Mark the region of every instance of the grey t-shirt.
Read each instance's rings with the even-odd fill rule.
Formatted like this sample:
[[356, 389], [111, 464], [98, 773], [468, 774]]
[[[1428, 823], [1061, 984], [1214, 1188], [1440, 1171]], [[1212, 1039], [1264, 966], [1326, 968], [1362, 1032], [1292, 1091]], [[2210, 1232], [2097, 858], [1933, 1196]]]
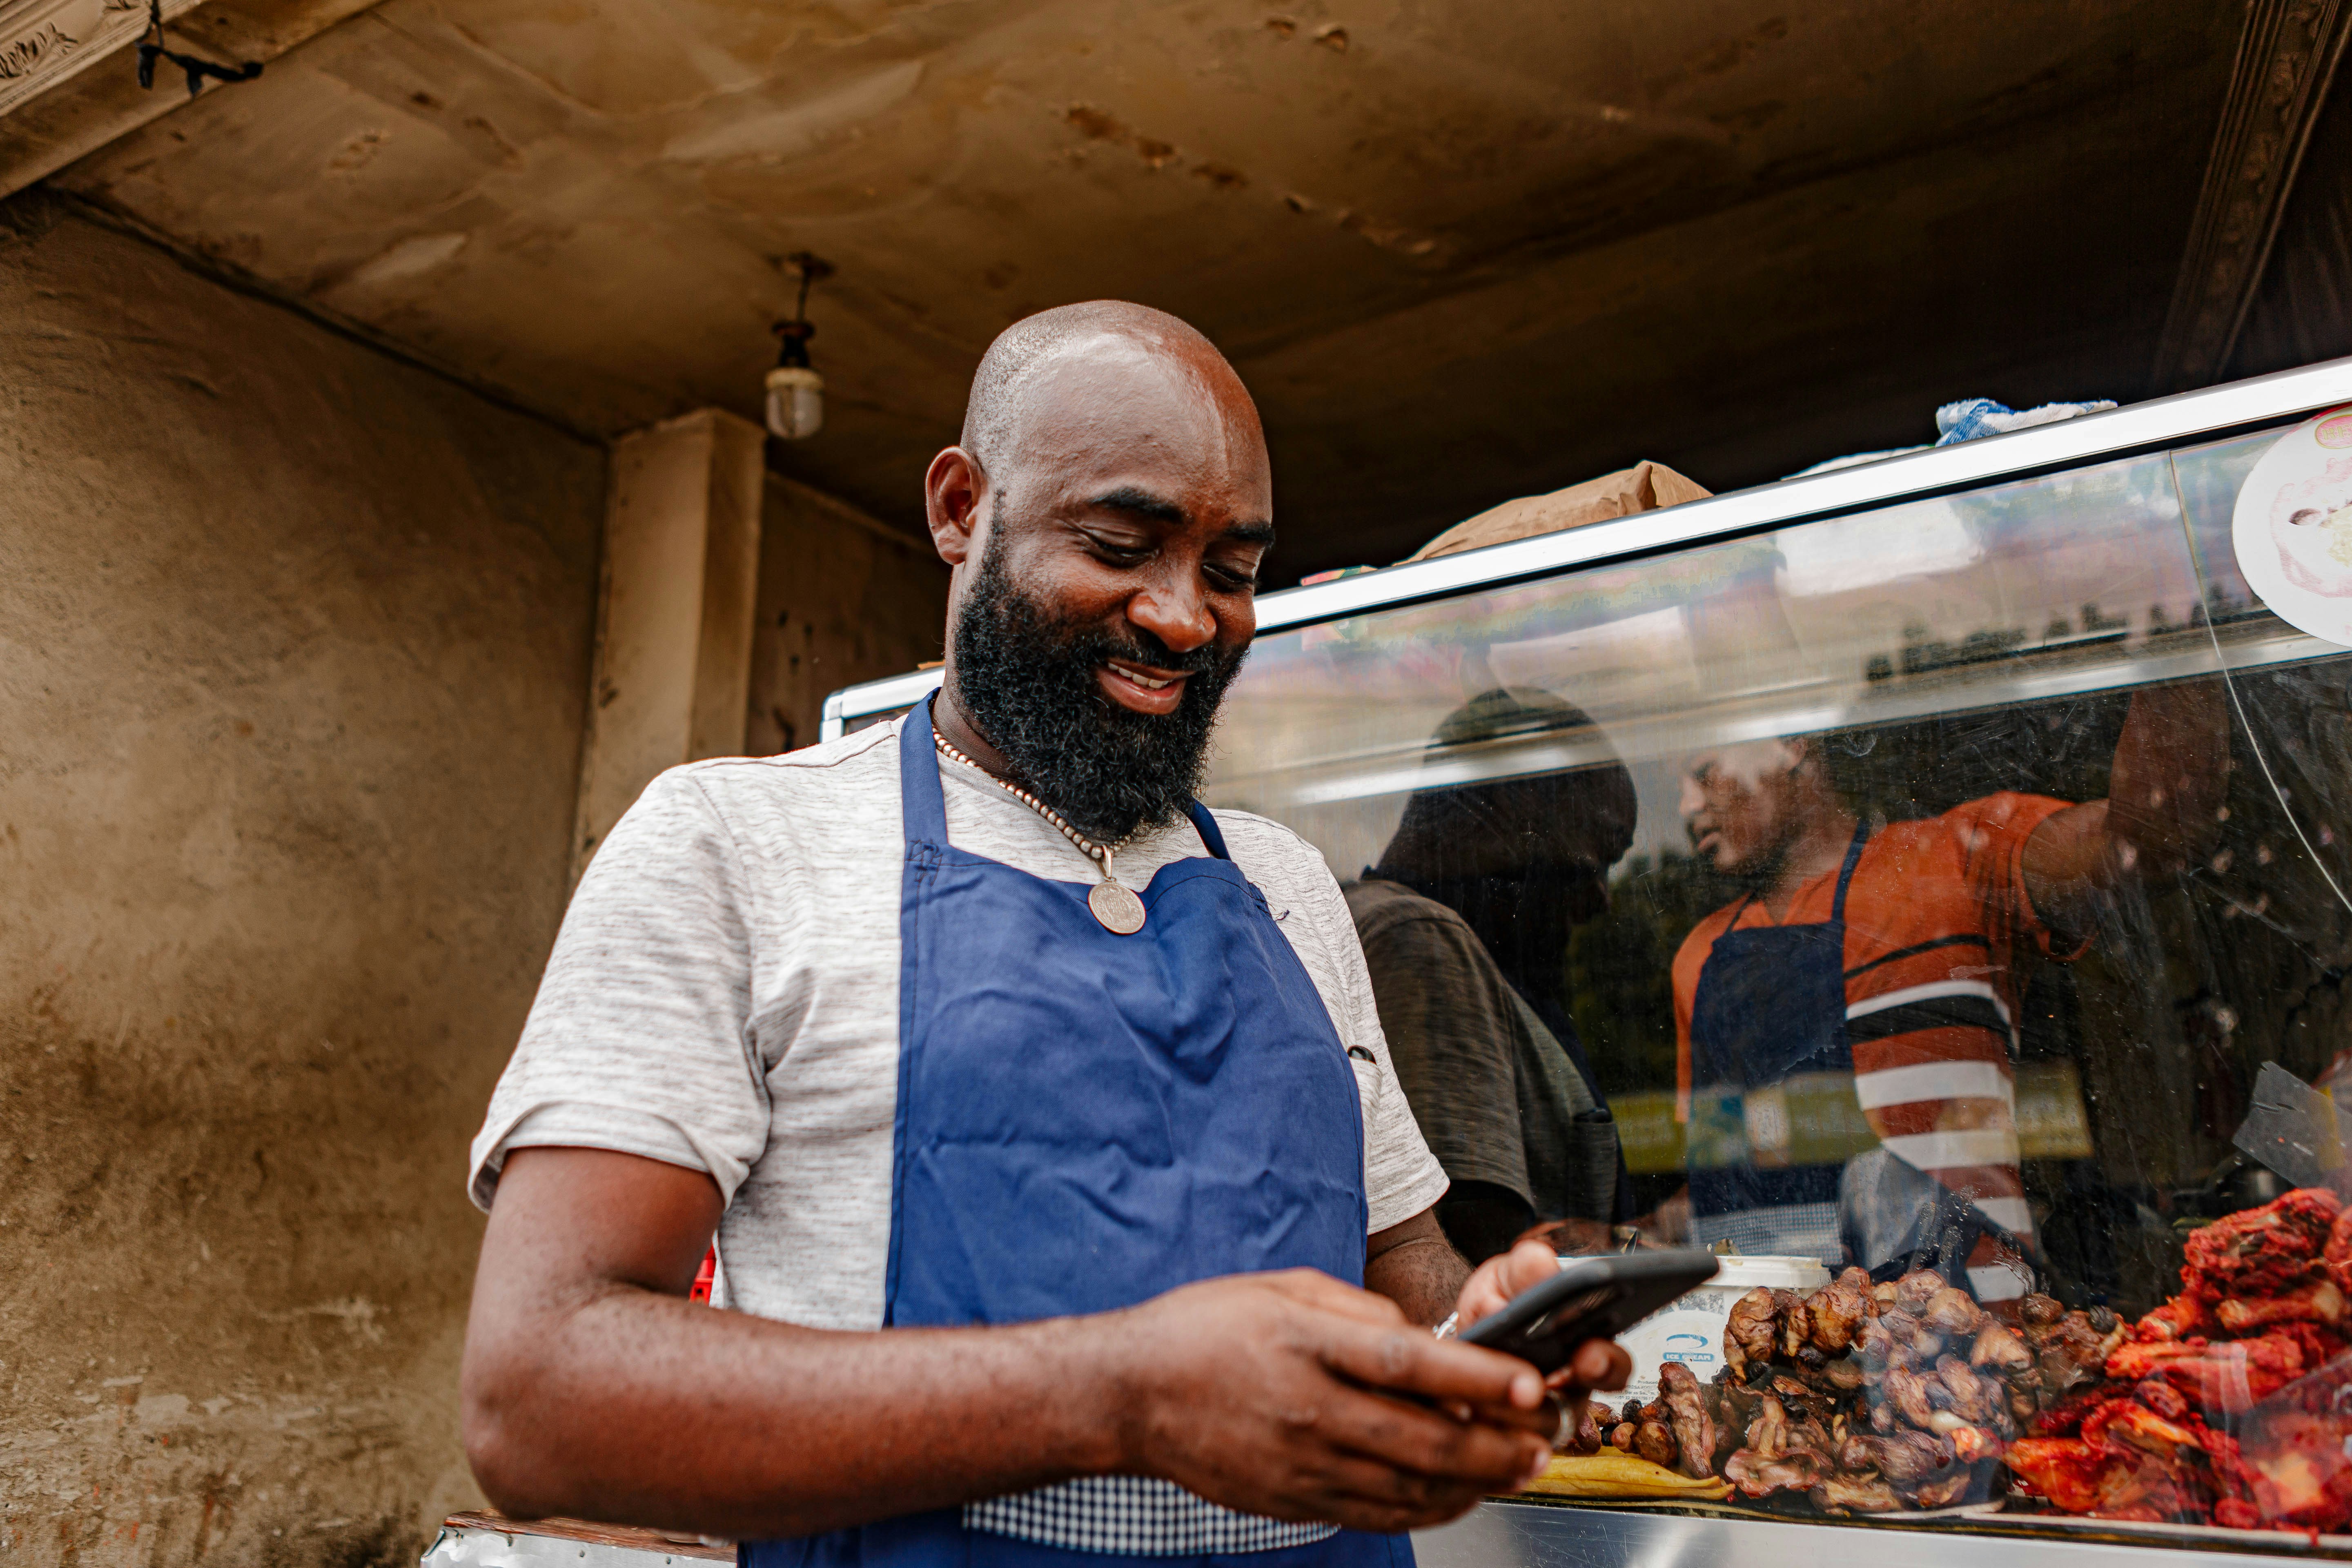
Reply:
[[[782, 757], [710, 761], [669, 771], [652, 784], [602, 845], [572, 900], [525, 1029], [473, 1146], [470, 1193], [487, 1208], [507, 1150], [531, 1145], [588, 1146], [634, 1153], [709, 1173], [729, 1202], [718, 1237], [726, 1305], [821, 1329], [873, 1329], [882, 1321], [898, 1072], [902, 828], [897, 722]], [[1247, 813], [1216, 813], [1233, 862], [1260, 889], [1326, 1005], [1342, 1043], [1371, 1053], [1354, 1061], [1364, 1117], [1370, 1226], [1376, 1232], [1432, 1206], [1446, 1186], [1396, 1085], [1349, 910], [1319, 854], [1286, 828]], [[1043, 878], [1091, 884], [1099, 873], [1058, 831], [977, 772], [940, 762], [947, 825], [953, 844]], [[1117, 858], [1121, 879], [1140, 888], [1162, 864], [1207, 852], [1191, 824], [1143, 836]]]
[[1392, 881], [1369, 879], [1346, 885], [1345, 894], [1366, 958], [1381, 1021], [1406, 1097], [1433, 1152], [1453, 1182], [1486, 1182], [1519, 1194], [1539, 1218], [1612, 1219], [1617, 1196], [1618, 1151], [1615, 1127], [1563, 1047], [1503, 973], [1458, 912]]

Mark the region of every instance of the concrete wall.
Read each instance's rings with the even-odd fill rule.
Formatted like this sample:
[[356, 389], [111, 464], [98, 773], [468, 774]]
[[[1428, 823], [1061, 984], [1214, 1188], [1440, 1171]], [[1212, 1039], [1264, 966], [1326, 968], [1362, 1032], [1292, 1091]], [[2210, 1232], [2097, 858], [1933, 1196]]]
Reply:
[[414, 1560], [441, 1511], [477, 1500], [457, 1439], [455, 1379], [478, 1225], [461, 1191], [465, 1148], [520, 1023], [562, 910], [588, 665], [605, 459], [603, 451], [191, 273], [138, 242], [22, 198], [0, 209], [0, 1562], [36, 1563], [382, 1565]]
[[761, 574], [746, 731], [749, 754], [770, 754], [815, 743], [824, 697], [848, 684], [903, 673], [942, 656], [948, 572], [927, 541], [909, 537], [819, 491], [771, 472], [764, 495]]

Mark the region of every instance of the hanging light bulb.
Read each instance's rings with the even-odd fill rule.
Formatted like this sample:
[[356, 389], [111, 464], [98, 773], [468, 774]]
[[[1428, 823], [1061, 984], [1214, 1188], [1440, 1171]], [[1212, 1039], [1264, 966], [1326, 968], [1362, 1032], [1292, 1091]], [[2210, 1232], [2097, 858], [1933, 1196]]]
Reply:
[[817, 433], [824, 421], [824, 379], [811, 365], [806, 346], [815, 329], [806, 319], [807, 298], [812, 282], [833, 274], [833, 266], [805, 250], [789, 258], [800, 273], [801, 284], [795, 319], [776, 323], [772, 329], [781, 340], [778, 363], [766, 377], [766, 426], [777, 438], [799, 440]]

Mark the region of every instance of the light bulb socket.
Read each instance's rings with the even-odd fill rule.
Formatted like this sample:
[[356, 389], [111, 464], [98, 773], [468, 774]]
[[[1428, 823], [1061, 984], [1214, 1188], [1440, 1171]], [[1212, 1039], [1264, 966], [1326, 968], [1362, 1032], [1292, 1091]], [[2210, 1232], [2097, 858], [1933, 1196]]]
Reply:
[[807, 368], [811, 365], [807, 346], [815, 331], [814, 324], [802, 319], [775, 323], [771, 330], [781, 339], [777, 368]]

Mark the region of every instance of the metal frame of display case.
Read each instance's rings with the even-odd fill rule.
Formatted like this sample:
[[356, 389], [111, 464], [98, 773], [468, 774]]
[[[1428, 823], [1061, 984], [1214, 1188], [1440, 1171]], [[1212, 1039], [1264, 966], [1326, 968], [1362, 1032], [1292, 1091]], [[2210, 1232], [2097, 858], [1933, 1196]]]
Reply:
[[[2064, 469], [2263, 426], [2352, 400], [2352, 357], [2052, 424], [1759, 487], [1564, 531], [1269, 594], [1256, 601], [1258, 631], [1265, 634], [1675, 550]], [[852, 722], [910, 707], [939, 684], [936, 668], [844, 688], [825, 698], [819, 740], [837, 740]]]
[[[1259, 633], [1276, 632], [1824, 520], [2258, 430], [2352, 400], [2352, 357], [1958, 445], [1930, 449], [1560, 531], [1269, 594], [1256, 603]], [[2220, 1552], [2246, 1562], [2352, 1558], [2352, 1542], [2276, 1532], [2216, 1532], [1989, 1514], [1944, 1530], [1895, 1520], [1831, 1521], [1496, 1500], [1453, 1525], [1414, 1537], [1422, 1568], [1810, 1568], [1861, 1552], [1885, 1568], [1999, 1564], [1999, 1568], [2189, 1568]], [[889, 715], [919, 702], [941, 679], [936, 668], [842, 689], [824, 700], [820, 738], [838, 739], [854, 721]], [[2141, 670], [2143, 680], [2181, 672], [2168, 668]], [[2281, 647], [2275, 658], [2306, 657], [2310, 649]]]

